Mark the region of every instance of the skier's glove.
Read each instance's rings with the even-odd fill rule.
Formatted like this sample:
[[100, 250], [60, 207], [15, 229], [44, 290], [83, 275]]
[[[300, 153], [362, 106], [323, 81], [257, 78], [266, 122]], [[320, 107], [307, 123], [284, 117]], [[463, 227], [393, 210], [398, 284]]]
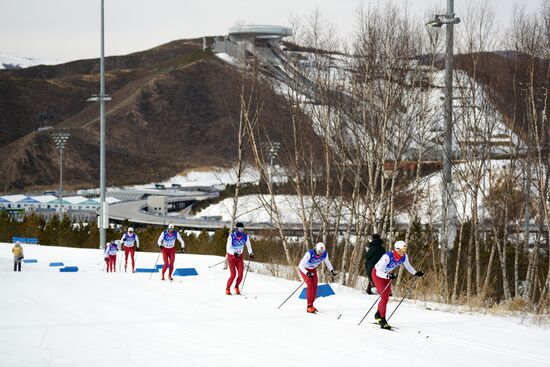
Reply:
[[239, 258], [240, 254], [238, 252], [234, 252], [234, 256], [237, 258]]
[[140, 252], [141, 251], [139, 247], [137, 247], [136, 250], [138, 252]]
[[415, 274], [415, 276], [420, 277], [422, 277], [424, 274], [425, 273], [421, 271], [417, 271]]
[[184, 248], [181, 248], [181, 252], [182, 254], [185, 253]]
[[104, 259], [105, 262], [108, 262], [108, 258], [106, 256]]
[[250, 253], [249, 256], [250, 259], [254, 259], [254, 254], [252, 253]]
[[337, 276], [337, 272], [335, 270], [331, 270], [331, 274], [333, 277]]
[[397, 278], [397, 275], [395, 273], [391, 273], [389, 274], [388, 275], [388, 279], [392, 280]]
[[311, 272], [307, 272], [306, 275], [307, 277], [311, 278], [315, 275]]
[[162, 245], [160, 245], [160, 249], [163, 249], [165, 247]]

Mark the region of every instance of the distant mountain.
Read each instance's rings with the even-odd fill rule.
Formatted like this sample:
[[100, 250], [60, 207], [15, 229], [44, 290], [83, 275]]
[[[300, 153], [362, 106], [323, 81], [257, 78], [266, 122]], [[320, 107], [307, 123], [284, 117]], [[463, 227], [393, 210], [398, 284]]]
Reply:
[[[236, 128], [240, 115], [241, 71], [217, 58], [211, 51], [202, 51], [202, 39], [174, 41], [146, 51], [126, 55], [106, 58], [106, 87], [113, 100], [106, 103], [106, 129], [107, 185], [112, 186], [165, 180], [187, 169], [212, 166], [229, 167], [235, 165], [237, 154]], [[95, 187], [99, 186], [99, 104], [87, 102], [90, 95], [99, 93], [99, 59], [90, 59], [49, 66], [41, 65], [22, 69], [0, 70], [0, 186], [0, 193], [58, 186], [59, 153], [51, 136], [52, 130], [43, 127], [62, 128], [71, 134], [64, 156], [64, 182], [68, 188]], [[256, 87], [266, 91], [267, 97], [261, 101], [261, 119], [265, 133], [275, 140], [290, 146], [291, 132], [288, 104], [282, 96], [274, 94], [270, 88], [261, 84]], [[319, 139], [310, 127], [305, 126], [301, 131], [314, 148], [320, 146]]]
[[25, 57], [21, 57], [10, 55], [0, 52], [0, 69], [18, 69], [25, 68], [37, 65], [48, 65], [55, 64], [55, 61], [48, 61], [37, 59]]

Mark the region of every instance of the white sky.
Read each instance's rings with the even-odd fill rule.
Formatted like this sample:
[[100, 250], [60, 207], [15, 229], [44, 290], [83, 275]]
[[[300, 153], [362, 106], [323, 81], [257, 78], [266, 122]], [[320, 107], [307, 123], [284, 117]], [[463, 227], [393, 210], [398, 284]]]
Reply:
[[[150, 48], [176, 39], [225, 34], [228, 28], [236, 23], [288, 25], [291, 17], [307, 17], [315, 8], [319, 9], [324, 18], [335, 25], [338, 32], [345, 37], [353, 31], [355, 9], [361, 4], [369, 6], [382, 6], [390, 0], [203, 0], [199, 1], [171, 0], [105, 0], [106, 32], [106, 55], [124, 54]], [[11, 55], [63, 61], [99, 56], [100, 0], [0, 0], [0, 52]], [[529, 10], [535, 9], [541, 0], [486, 0], [495, 10], [497, 21], [503, 24], [509, 20], [515, 3], [525, 4]], [[446, 9], [446, 0], [394, 0], [395, 4], [405, 9], [408, 4], [412, 14], [423, 17], [432, 8]], [[486, 1], [482, 0], [455, 0], [455, 11], [460, 17], [460, 9], [468, 1]]]

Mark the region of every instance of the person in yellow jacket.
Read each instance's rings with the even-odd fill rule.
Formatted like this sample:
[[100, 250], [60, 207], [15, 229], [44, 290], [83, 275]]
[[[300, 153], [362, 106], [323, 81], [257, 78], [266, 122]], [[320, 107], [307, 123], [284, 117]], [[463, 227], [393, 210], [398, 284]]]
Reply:
[[12, 252], [14, 256], [14, 271], [21, 271], [21, 264], [24, 257], [23, 250], [23, 249], [19, 242], [16, 242], [16, 243], [12, 249]]

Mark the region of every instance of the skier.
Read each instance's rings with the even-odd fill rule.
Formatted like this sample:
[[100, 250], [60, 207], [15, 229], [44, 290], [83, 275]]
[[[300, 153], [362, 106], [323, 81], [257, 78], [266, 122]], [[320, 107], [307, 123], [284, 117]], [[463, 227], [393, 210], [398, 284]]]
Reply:
[[316, 269], [323, 261], [330, 271], [333, 277], [337, 275], [337, 274], [328, 258], [328, 254], [325, 250], [325, 245], [321, 242], [316, 244], [314, 249], [311, 249], [305, 253], [299, 264], [299, 268], [302, 277], [307, 286], [306, 296], [307, 302], [307, 313], [314, 313], [318, 311], [313, 305], [317, 293], [318, 277]]
[[21, 271], [21, 265], [22, 261], [24, 258], [23, 249], [19, 241], [17, 241], [14, 246], [13, 245], [12, 251], [14, 258], [14, 271]]
[[391, 280], [397, 278], [396, 274], [390, 272], [394, 269], [402, 265], [412, 274], [416, 276], [421, 277], [425, 274], [421, 271], [416, 271], [412, 266], [406, 253], [407, 249], [407, 244], [403, 241], [397, 241], [394, 245], [394, 251], [389, 251], [384, 254], [376, 264], [372, 271], [372, 277], [376, 287], [378, 294], [380, 294], [380, 301], [378, 305], [378, 309], [375, 315], [375, 319], [383, 329], [392, 329], [385, 319], [387, 303], [388, 302], [391, 290]]
[[107, 266], [107, 272], [116, 272], [116, 264], [117, 252], [119, 249], [119, 247], [115, 240], [112, 241], [106, 244], [104, 251], [104, 257], [106, 258]]
[[373, 294], [372, 287], [375, 287], [372, 277], [372, 270], [376, 264], [384, 254], [386, 252], [384, 248], [383, 243], [384, 243], [379, 234], [372, 234], [370, 245], [365, 255], [365, 261], [366, 273], [369, 279], [369, 283], [366, 292], [369, 294]]
[[246, 245], [249, 254], [249, 258], [253, 259], [254, 257], [249, 236], [244, 231], [244, 227], [243, 223], [239, 222], [235, 225], [235, 229], [228, 237], [226, 244], [227, 262], [231, 273], [226, 285], [226, 294], [231, 295], [230, 287], [238, 271], [238, 275], [235, 284], [235, 293], [240, 295], [239, 285], [243, 278], [244, 264], [243, 254], [244, 246]]
[[171, 282], [173, 280], [172, 275], [174, 267], [175, 256], [176, 248], [176, 240], [180, 242], [181, 246], [181, 253], [184, 253], [185, 243], [179, 232], [174, 230], [174, 223], [169, 223], [167, 230], [162, 232], [159, 237], [157, 242], [162, 252], [163, 257], [164, 265], [162, 269], [162, 279], [160, 280], [165, 280], [165, 272], [169, 267], [169, 273], [168, 278]]
[[[134, 254], [136, 250], [139, 251], [139, 240], [138, 236], [134, 232], [133, 228], [129, 227], [126, 234], [125, 232], [121, 238], [121, 242], [124, 246], [125, 262], [125, 266], [124, 268], [126, 273], [127, 268], [128, 258], [128, 254], [130, 254], [132, 263], [132, 272], [135, 273], [135, 265]], [[135, 243], [135, 248], [134, 246]]]

